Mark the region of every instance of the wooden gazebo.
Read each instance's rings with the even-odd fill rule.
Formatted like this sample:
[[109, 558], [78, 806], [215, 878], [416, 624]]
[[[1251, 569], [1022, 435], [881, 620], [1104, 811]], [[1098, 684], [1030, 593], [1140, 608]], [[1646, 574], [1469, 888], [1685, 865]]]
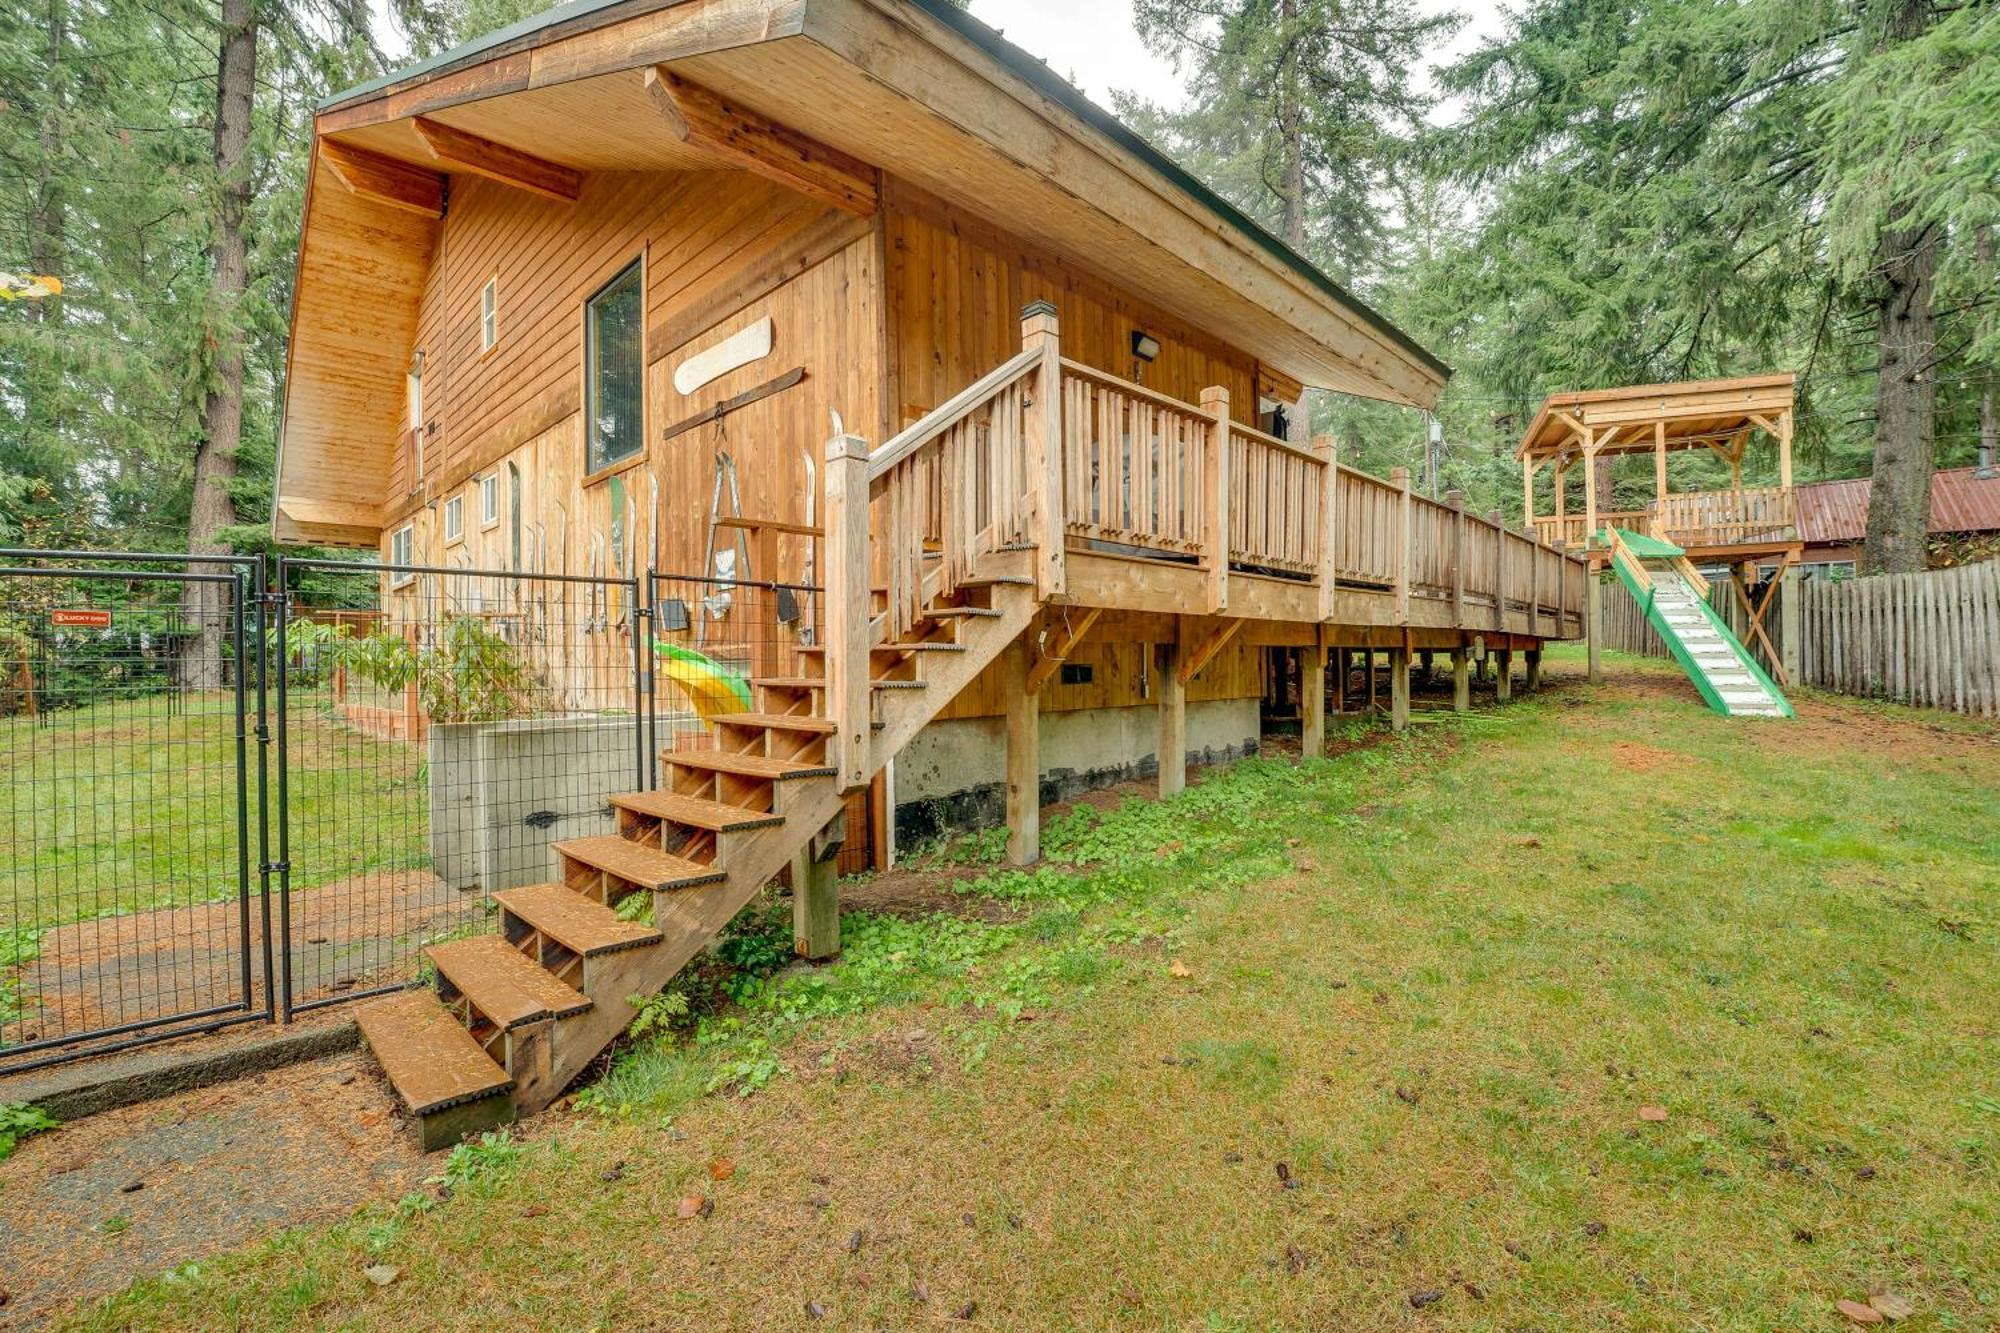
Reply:
[[[1675, 541], [1696, 558], [1741, 559], [1779, 554], [1797, 543], [1791, 460], [1794, 375], [1780, 374], [1556, 394], [1546, 400], [1516, 450], [1523, 469], [1525, 512], [1542, 538], [1578, 547], [1607, 523]], [[1591, 472], [1596, 459], [1648, 452], [1655, 458], [1655, 501], [1645, 510], [1599, 512]], [[1729, 464], [1732, 481], [1728, 490], [1672, 492], [1669, 483], [1668, 454], [1703, 448]], [[1759, 432], [1777, 447], [1778, 485], [1745, 488], [1741, 474], [1746, 451]], [[1542, 465], [1554, 466], [1554, 514], [1535, 515], [1535, 478]], [[1584, 465], [1583, 513], [1568, 512], [1564, 483], [1572, 467]]]
[[[1522, 465], [1525, 516], [1542, 540], [1590, 550], [1594, 569], [1607, 559], [1602, 533], [1607, 526], [1622, 528], [1679, 545], [1693, 562], [1727, 564], [1750, 633], [1781, 681], [1786, 674], [1762, 626], [1776, 587], [1796, 567], [1801, 552], [1792, 469], [1795, 376], [1787, 373], [1562, 393], [1548, 396], [1516, 450]], [[1641, 510], [1599, 510], [1594, 464], [1601, 458], [1650, 453], [1654, 460], [1655, 498]], [[1670, 453], [1704, 449], [1729, 465], [1728, 489], [1672, 491], [1669, 476]], [[1743, 486], [1745, 452], [1759, 439], [1777, 449], [1777, 485]], [[1554, 468], [1553, 515], [1536, 514], [1536, 477], [1544, 464]], [[1565, 484], [1572, 468], [1583, 467], [1583, 513], [1569, 511]], [[1753, 597], [1751, 586], [1762, 566], [1776, 567], [1761, 597]]]

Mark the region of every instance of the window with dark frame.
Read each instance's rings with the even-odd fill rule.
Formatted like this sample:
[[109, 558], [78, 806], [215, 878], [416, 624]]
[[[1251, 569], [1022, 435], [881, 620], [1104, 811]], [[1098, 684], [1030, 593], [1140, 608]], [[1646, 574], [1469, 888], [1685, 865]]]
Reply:
[[587, 473], [593, 474], [640, 453], [643, 448], [643, 290], [641, 262], [635, 260], [587, 301], [585, 311]]

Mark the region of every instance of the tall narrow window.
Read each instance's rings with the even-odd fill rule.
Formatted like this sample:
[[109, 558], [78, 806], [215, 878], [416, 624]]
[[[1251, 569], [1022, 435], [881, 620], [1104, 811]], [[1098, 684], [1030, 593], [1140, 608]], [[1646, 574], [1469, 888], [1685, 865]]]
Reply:
[[464, 506], [463, 497], [455, 495], [446, 500], [443, 511], [444, 538], [447, 543], [458, 541], [462, 538], [464, 529]]
[[480, 508], [480, 522], [482, 530], [498, 523], [500, 515], [499, 474], [495, 472], [482, 477], [479, 484]]
[[481, 295], [481, 352], [492, 349], [497, 342], [497, 275], [484, 284]]
[[643, 310], [641, 265], [636, 261], [605, 285], [586, 305], [587, 472], [594, 473], [642, 451]]
[[[406, 524], [392, 532], [390, 546], [390, 564], [400, 566], [412, 564], [413, 544], [413, 526]], [[391, 574], [391, 587], [405, 586], [414, 580], [415, 575], [407, 572], [399, 572]]]
[[523, 568], [522, 484], [520, 469], [510, 461], [507, 466], [511, 513], [511, 569], [519, 573]]
[[424, 354], [421, 348], [413, 354], [406, 381], [410, 489], [415, 491], [423, 475], [424, 457], [424, 411], [423, 388]]

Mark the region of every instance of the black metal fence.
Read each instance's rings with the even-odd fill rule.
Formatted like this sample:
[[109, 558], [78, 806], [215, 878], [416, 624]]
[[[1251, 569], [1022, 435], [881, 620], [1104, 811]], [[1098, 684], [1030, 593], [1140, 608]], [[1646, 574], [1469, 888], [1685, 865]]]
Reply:
[[265, 899], [255, 797], [261, 705], [259, 563], [248, 558], [0, 551], [0, 803], [4, 803], [5, 868], [0, 871], [0, 1071], [52, 1062], [86, 1039], [102, 1050], [270, 1015], [272, 998], [262, 949]]
[[247, 1021], [273, 1021], [419, 981], [427, 946], [486, 928], [492, 891], [552, 879], [555, 842], [616, 831], [607, 794], [656, 785], [660, 752], [713, 744], [708, 717], [756, 709], [755, 681], [819, 676], [820, 598], [815, 587], [652, 573], [622, 578], [285, 558], [0, 550], [0, 786], [8, 863], [0, 880], [0, 1074]]
[[409, 984], [430, 944], [484, 929], [492, 891], [551, 880], [557, 841], [616, 832], [605, 794], [648, 786], [644, 608], [641, 580], [309, 560], [283, 560], [277, 568], [281, 585], [294, 590], [277, 629], [275, 703], [282, 763], [275, 799], [279, 885], [280, 986], [286, 1015]]

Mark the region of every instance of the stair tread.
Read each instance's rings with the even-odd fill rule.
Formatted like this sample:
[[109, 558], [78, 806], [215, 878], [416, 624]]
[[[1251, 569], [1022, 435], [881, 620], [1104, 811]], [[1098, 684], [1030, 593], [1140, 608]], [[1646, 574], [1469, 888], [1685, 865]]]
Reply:
[[417, 1116], [513, 1091], [514, 1081], [430, 990], [408, 990], [362, 1006], [355, 1015], [363, 1037], [404, 1105]]
[[707, 750], [668, 751], [663, 757], [669, 762], [680, 766], [775, 780], [784, 780], [833, 775], [835, 771], [832, 766], [749, 754], [737, 754]]
[[784, 714], [760, 712], [744, 712], [717, 715], [710, 719], [712, 723], [822, 734], [832, 734], [838, 729], [832, 720], [808, 714]]
[[[782, 677], [757, 677], [751, 683], [756, 686], [791, 689], [820, 689], [828, 687], [829, 681], [823, 677], [786, 676]], [[870, 688], [885, 689], [926, 689], [926, 681], [881, 680], [870, 680]]]
[[619, 918], [612, 910], [588, 899], [562, 884], [543, 884], [499, 891], [491, 895], [503, 908], [574, 953], [585, 956], [653, 944], [664, 938], [658, 930]]
[[426, 951], [443, 976], [481, 1013], [504, 1031], [524, 1022], [550, 1017], [564, 1017], [590, 1009], [592, 1000], [559, 979], [498, 936], [489, 934], [452, 941], [431, 947]]
[[557, 842], [552, 846], [557, 852], [614, 875], [642, 888], [660, 890], [712, 883], [726, 879], [726, 873], [715, 866], [702, 864], [629, 840], [614, 833]]
[[606, 798], [611, 805], [643, 815], [713, 832], [739, 832], [782, 824], [785, 817], [773, 813], [747, 810], [740, 807], [697, 797], [662, 791], [647, 791], [611, 795]]

